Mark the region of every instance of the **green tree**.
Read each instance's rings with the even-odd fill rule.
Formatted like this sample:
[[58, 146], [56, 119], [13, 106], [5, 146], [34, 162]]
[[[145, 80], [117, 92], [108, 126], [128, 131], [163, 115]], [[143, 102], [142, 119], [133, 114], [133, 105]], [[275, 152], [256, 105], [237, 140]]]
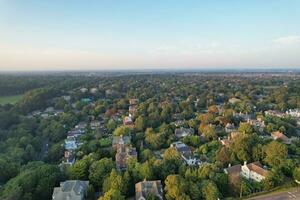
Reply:
[[283, 144], [276, 141], [271, 141], [266, 147], [266, 156], [265, 160], [270, 166], [274, 167], [278, 167], [282, 166], [287, 156], [287, 149], [286, 145]]
[[167, 200], [189, 200], [190, 198], [186, 193], [188, 189], [188, 185], [186, 184], [184, 179], [178, 175], [170, 175], [166, 178], [165, 183], [165, 187], [166, 195], [165, 195]]
[[112, 189], [115, 190], [119, 190], [122, 194], [124, 193], [126, 189], [126, 185], [124, 183], [122, 176], [118, 174], [116, 170], [114, 169], [113, 169], [108, 177], [105, 178], [103, 183], [103, 187], [102, 187], [104, 192], [107, 192]]
[[110, 119], [107, 124], [107, 129], [110, 130], [108, 131], [112, 133], [117, 127], [117, 123], [114, 121], [116, 120]]
[[214, 127], [212, 125], [209, 125], [205, 126], [202, 133], [203, 137], [207, 140], [211, 140], [216, 138], [217, 137]]
[[57, 166], [47, 165], [49, 164], [38, 163], [37, 165], [33, 165], [30, 167], [26, 168], [17, 176], [9, 180], [3, 189], [0, 195], [0, 199], [33, 200], [50, 199], [53, 191], [53, 188], [63, 179], [63, 175]]
[[294, 169], [293, 176], [294, 180], [299, 184], [300, 184], [300, 167], [298, 167]]
[[251, 124], [245, 122], [241, 122], [243, 123], [240, 123], [238, 131], [241, 133], [248, 134], [254, 133], [254, 129]]
[[219, 192], [219, 191], [216, 185], [213, 181], [208, 180], [204, 180], [206, 181], [203, 181], [202, 186], [202, 193], [204, 197], [204, 199], [209, 200], [214, 200], [218, 199], [220, 195]]
[[103, 158], [102, 160], [96, 161], [92, 163], [89, 169], [89, 179], [94, 186], [98, 188], [101, 188], [104, 179], [110, 174], [111, 170], [115, 167], [114, 163], [111, 159], [107, 158]]
[[117, 128], [116, 128], [113, 133], [113, 135], [118, 136], [122, 135], [125, 136], [130, 135], [131, 132], [129, 128], [125, 126], [121, 126]]
[[83, 159], [79, 160], [76, 161], [74, 165], [70, 168], [70, 174], [71, 178], [75, 179], [86, 180], [88, 179], [89, 172], [90, 158], [89, 159], [86, 155]]
[[99, 198], [98, 200], [125, 200], [125, 198], [121, 193], [119, 190], [115, 189], [112, 189], [108, 190], [108, 191], [104, 193], [104, 196]]
[[18, 174], [19, 170], [19, 165], [17, 163], [6, 160], [2, 158], [0, 160], [0, 182], [4, 183]]
[[263, 186], [265, 190], [269, 190], [277, 186], [283, 182], [283, 178], [284, 178], [280, 170], [279, 170], [273, 169], [275, 170], [270, 170], [267, 175], [265, 179], [263, 181]]
[[144, 117], [140, 116], [135, 120], [135, 127], [137, 131], [143, 131], [145, 126], [145, 122]]

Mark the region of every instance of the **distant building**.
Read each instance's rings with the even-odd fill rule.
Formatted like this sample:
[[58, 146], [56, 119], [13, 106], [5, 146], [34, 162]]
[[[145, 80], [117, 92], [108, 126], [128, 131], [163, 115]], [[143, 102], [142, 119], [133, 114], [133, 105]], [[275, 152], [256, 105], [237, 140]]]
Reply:
[[87, 125], [87, 123], [85, 122], [81, 122], [79, 123], [74, 127], [77, 129], [86, 129]]
[[94, 120], [90, 122], [90, 128], [93, 130], [99, 129], [101, 125], [101, 122], [96, 120]]
[[130, 147], [132, 146], [125, 145], [125, 143], [122, 137], [117, 145], [117, 152], [115, 157], [116, 163], [116, 167], [119, 171], [126, 170], [127, 166], [127, 161], [131, 158], [137, 158], [137, 153], [136, 148]]
[[66, 140], [65, 138], [65, 145], [64, 145], [66, 150], [76, 150], [78, 148], [75, 136], [68, 136]]
[[233, 141], [240, 133], [241, 132], [235, 131], [234, 131], [230, 133], [227, 138], [223, 139], [218, 138], [220, 139], [219, 140], [223, 146], [229, 147], [230, 145]]
[[87, 189], [89, 185], [89, 181], [70, 180], [68, 181], [62, 182], [60, 183], [60, 187], [55, 187], [53, 192], [52, 199], [53, 200], [84, 200], [86, 195]]
[[274, 110], [270, 110], [263, 112], [266, 114], [264, 115], [274, 116], [282, 118], [286, 116], [286, 114], [282, 112]]
[[70, 165], [72, 166], [75, 162], [76, 158], [75, 157], [75, 152], [72, 150], [66, 150], [64, 153], [64, 157], [62, 163], [64, 165]]
[[185, 123], [185, 121], [183, 120], [175, 120], [177, 121], [173, 122], [176, 127], [179, 127], [184, 125]]
[[300, 118], [300, 109], [288, 109], [290, 110], [286, 111], [286, 114], [291, 115], [289, 116]]
[[233, 123], [227, 123], [225, 127], [225, 132], [228, 133], [232, 132], [236, 130], [236, 128]]
[[181, 156], [184, 161], [185, 161], [187, 165], [192, 166], [190, 165], [195, 165], [197, 164], [197, 160], [194, 156], [191, 149], [190, 148], [190, 147], [180, 141], [176, 142], [175, 142], [171, 144], [171, 147], [174, 147]]
[[234, 98], [230, 98], [228, 101], [229, 103], [234, 104], [241, 102], [241, 100], [237, 98], [233, 97]]
[[147, 200], [148, 196], [152, 196], [156, 197], [161, 200], [163, 200], [163, 188], [160, 180], [152, 181], [148, 181], [144, 180], [144, 181], [136, 183], [135, 186], [136, 200]]
[[83, 93], [85, 93], [89, 90], [86, 88], [82, 88], [79, 90]]
[[258, 182], [260, 182], [266, 178], [268, 171], [264, 169], [259, 161], [258, 161], [248, 164], [245, 160], [244, 165], [239, 164], [237, 165], [227, 167], [229, 168], [224, 169], [224, 171], [229, 177], [229, 181], [232, 183], [239, 181], [240, 176], [244, 177], [244, 178]]
[[243, 121], [247, 121], [252, 118], [252, 115], [251, 115], [247, 113], [246, 114], [241, 112], [237, 113], [234, 112], [233, 116], [239, 118]]
[[260, 120], [250, 119], [249, 118], [247, 122], [260, 132], [262, 133], [263, 132], [265, 127], [266, 127], [264, 121]]
[[291, 139], [289, 138], [281, 132], [279, 131], [275, 131], [277, 132], [272, 132], [271, 135], [274, 140], [278, 140], [281, 141], [286, 144], [291, 144]]
[[131, 144], [131, 138], [130, 136], [126, 136], [120, 135], [122, 136], [114, 136], [113, 139], [112, 146], [115, 150], [116, 149], [118, 145], [124, 143], [125, 146], [127, 146]]
[[187, 137], [185, 136], [193, 135], [194, 133], [194, 129], [192, 128], [186, 128], [180, 127], [182, 128], [176, 128], [175, 131], [175, 136], [178, 138]]
[[97, 88], [91, 88], [90, 91], [90, 93], [95, 94], [99, 91], [98, 90]]
[[137, 107], [135, 105], [131, 105], [130, 107], [129, 105], [129, 114], [133, 116], [134, 116], [137, 110]]
[[65, 96], [67, 95], [61, 97], [66, 101], [70, 101], [71, 100], [71, 96]]
[[127, 115], [123, 120], [123, 125], [127, 126], [128, 127], [133, 128], [134, 126], [133, 118], [132, 117], [130, 113], [128, 117]]
[[129, 102], [130, 105], [137, 105], [139, 101], [138, 99], [130, 99]]

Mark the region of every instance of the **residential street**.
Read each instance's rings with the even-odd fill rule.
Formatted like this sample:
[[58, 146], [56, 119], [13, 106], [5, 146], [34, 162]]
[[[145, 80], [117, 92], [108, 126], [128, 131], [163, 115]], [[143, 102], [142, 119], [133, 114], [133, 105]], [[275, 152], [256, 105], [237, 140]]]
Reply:
[[300, 200], [300, 187], [296, 188], [292, 188], [291, 190], [287, 191], [280, 192], [276, 192], [269, 194], [264, 195], [255, 197], [248, 199], [249, 200], [284, 200], [291, 199], [291, 200], [295, 199]]

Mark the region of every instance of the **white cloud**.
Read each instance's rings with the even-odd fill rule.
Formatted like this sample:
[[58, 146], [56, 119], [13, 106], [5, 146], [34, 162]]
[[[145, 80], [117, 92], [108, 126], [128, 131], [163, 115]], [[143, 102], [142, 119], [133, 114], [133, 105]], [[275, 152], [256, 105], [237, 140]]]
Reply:
[[274, 42], [276, 44], [287, 46], [296, 45], [300, 45], [300, 36], [292, 35], [288, 36], [286, 36], [275, 39]]

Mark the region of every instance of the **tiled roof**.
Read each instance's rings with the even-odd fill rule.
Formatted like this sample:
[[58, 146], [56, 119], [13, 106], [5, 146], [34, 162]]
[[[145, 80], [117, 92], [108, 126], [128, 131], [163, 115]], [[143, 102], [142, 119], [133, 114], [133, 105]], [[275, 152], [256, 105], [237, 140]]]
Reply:
[[268, 171], [262, 168], [262, 166], [260, 162], [258, 161], [255, 162], [247, 164], [247, 167], [252, 171], [256, 172], [256, 173], [261, 175], [265, 177], [267, 175]]

